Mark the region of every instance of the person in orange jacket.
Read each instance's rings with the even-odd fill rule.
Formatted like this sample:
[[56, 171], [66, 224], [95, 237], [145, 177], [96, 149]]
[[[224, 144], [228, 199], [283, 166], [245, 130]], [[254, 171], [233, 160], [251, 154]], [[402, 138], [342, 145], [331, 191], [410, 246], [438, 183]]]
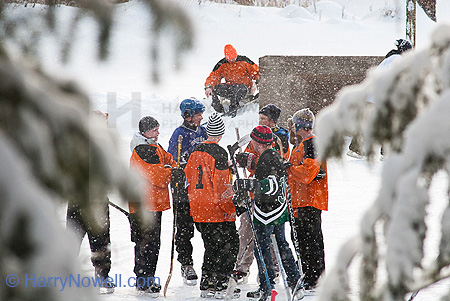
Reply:
[[315, 118], [310, 109], [306, 108], [296, 112], [292, 118], [292, 129], [299, 141], [297, 145], [292, 149], [289, 161], [292, 165], [287, 169], [289, 178], [288, 179], [295, 219], [296, 228], [299, 244], [303, 270], [305, 274], [305, 290], [314, 290], [321, 275], [325, 270], [324, 249], [323, 236], [321, 226], [321, 214], [323, 210], [328, 210], [328, 180], [326, 164], [318, 161], [315, 145], [315, 136], [312, 129], [313, 129]]
[[[212, 96], [212, 107], [219, 113], [225, 112], [222, 104], [221, 104], [218, 96], [221, 96], [230, 100], [229, 112], [237, 110], [240, 101], [252, 90], [253, 84], [253, 80], [257, 81], [259, 78], [259, 66], [245, 56], [238, 55], [236, 50], [232, 45], [228, 44], [224, 48], [225, 57], [220, 60], [215, 66], [205, 82], [205, 93], [206, 97]], [[224, 79], [226, 83], [221, 83], [222, 79]]]
[[197, 229], [201, 234], [205, 249], [204, 254], [200, 287], [202, 297], [207, 297], [213, 293], [217, 299], [223, 297], [226, 292], [229, 277], [232, 273], [239, 246], [238, 236], [235, 223], [236, 213], [232, 198], [234, 194], [230, 182], [230, 175], [228, 165], [228, 154], [225, 149], [218, 145], [225, 131], [225, 125], [219, 114], [215, 113], [208, 118], [207, 128], [208, 139], [197, 146], [191, 154], [184, 170], [189, 184], [188, 189], [191, 214]]
[[[176, 167], [176, 163], [173, 159], [171, 154], [165, 151], [157, 142], [159, 134], [159, 124], [157, 120], [150, 116], [145, 116], [139, 122], [139, 132], [135, 133], [131, 141], [130, 146], [132, 153], [130, 160], [130, 167], [142, 178], [143, 192], [145, 202], [139, 206], [140, 204], [133, 202], [129, 202], [129, 219], [131, 227], [131, 239], [135, 244], [135, 261], [134, 272], [136, 276], [136, 290], [144, 292], [156, 297], [159, 293], [161, 288], [158, 282], [154, 281], [156, 267], [159, 254], [160, 246], [161, 222], [162, 212], [170, 208], [169, 185], [171, 178], [176, 178], [176, 181], [184, 183], [182, 171], [172, 167]], [[138, 208], [143, 208], [142, 212]]]

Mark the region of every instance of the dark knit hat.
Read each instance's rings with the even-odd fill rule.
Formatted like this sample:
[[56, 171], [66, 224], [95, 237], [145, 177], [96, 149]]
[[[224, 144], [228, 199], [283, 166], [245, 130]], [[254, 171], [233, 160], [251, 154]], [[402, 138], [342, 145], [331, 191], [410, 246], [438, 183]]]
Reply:
[[218, 113], [214, 113], [209, 117], [206, 129], [208, 136], [220, 136], [224, 134], [225, 132], [225, 125], [221, 117]]
[[276, 123], [277, 122], [279, 117], [280, 117], [281, 109], [275, 105], [273, 104], [269, 104], [265, 106], [259, 111], [259, 114], [262, 114], [266, 116], [272, 120]]
[[141, 119], [139, 122], [139, 132], [142, 134], [148, 131], [160, 126], [159, 122], [154, 118], [150, 116], [146, 116], [142, 118]]
[[292, 118], [293, 123], [294, 122], [296, 130], [297, 131], [301, 128], [313, 128], [315, 120], [314, 114], [312, 112], [309, 108], [305, 108], [300, 110], [296, 112]]
[[412, 46], [410, 42], [406, 40], [402, 39], [399, 39], [395, 41], [395, 45], [396, 45], [399, 52], [401, 53], [408, 50], [412, 49]]
[[252, 131], [250, 135], [252, 139], [259, 143], [264, 144], [271, 144], [273, 141], [273, 136], [272, 131], [269, 127], [260, 125], [255, 127]]

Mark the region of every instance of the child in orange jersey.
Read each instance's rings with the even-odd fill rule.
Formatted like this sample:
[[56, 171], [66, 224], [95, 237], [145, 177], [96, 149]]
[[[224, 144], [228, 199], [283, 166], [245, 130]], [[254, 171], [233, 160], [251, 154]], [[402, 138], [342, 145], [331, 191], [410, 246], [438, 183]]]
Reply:
[[228, 155], [225, 149], [218, 145], [225, 131], [225, 126], [220, 116], [216, 113], [209, 117], [207, 128], [208, 139], [197, 146], [191, 154], [185, 168], [186, 177], [189, 184], [188, 189], [191, 214], [197, 229], [201, 234], [205, 247], [202, 269], [202, 276], [200, 284], [201, 296], [206, 297], [212, 294], [217, 298], [223, 297], [226, 292], [229, 277], [233, 270], [239, 246], [238, 236], [235, 224], [236, 214], [232, 199], [233, 192], [230, 183], [230, 177], [228, 165]]
[[[130, 146], [132, 153], [130, 161], [130, 165], [143, 179], [143, 187], [145, 202], [142, 206], [144, 212], [139, 212], [139, 208], [138, 204], [130, 202], [129, 207], [130, 214], [129, 218], [131, 226], [131, 239], [135, 244], [135, 263], [134, 272], [136, 275], [136, 286], [137, 290], [150, 294], [155, 297], [159, 294], [161, 288], [159, 284], [154, 282], [155, 271], [160, 249], [161, 220], [162, 212], [170, 208], [169, 190], [168, 186], [172, 177], [172, 167], [176, 166], [176, 162], [173, 160], [172, 155], [165, 151], [157, 142], [159, 134], [159, 124], [157, 120], [150, 116], [144, 116], [139, 123], [139, 132], [135, 133], [132, 139]], [[143, 215], [150, 218], [147, 220], [143, 221]]]
[[317, 153], [314, 142], [315, 136], [312, 131], [315, 118], [313, 113], [308, 108], [297, 111], [292, 118], [292, 129], [299, 141], [298, 145], [292, 150], [289, 162], [293, 165], [288, 168], [289, 182], [289, 186], [292, 193], [292, 202], [294, 210], [296, 229], [299, 242], [302, 265], [305, 276], [304, 281], [306, 290], [312, 290], [316, 287], [319, 277], [325, 271], [324, 249], [323, 236], [321, 226], [321, 216], [322, 210], [328, 210], [328, 185], [326, 165], [318, 161], [317, 157]]

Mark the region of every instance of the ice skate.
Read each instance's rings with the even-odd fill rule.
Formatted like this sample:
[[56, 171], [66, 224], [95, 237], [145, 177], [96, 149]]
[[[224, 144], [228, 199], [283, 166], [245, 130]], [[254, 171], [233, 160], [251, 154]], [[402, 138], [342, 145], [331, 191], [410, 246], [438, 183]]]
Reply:
[[181, 273], [182, 275], [184, 284], [185, 284], [189, 286], [196, 286], [198, 277], [192, 265], [186, 265], [181, 267]]
[[160, 284], [154, 283], [150, 286], [137, 286], [136, 288], [138, 292], [139, 295], [147, 296], [153, 298], [158, 298], [160, 294], [161, 288]]
[[237, 270], [233, 272], [232, 276], [235, 280], [237, 284], [247, 284], [248, 282], [249, 272], [246, 272], [238, 271]]
[[215, 283], [215, 279], [212, 277], [203, 275], [200, 284], [200, 292], [201, 290], [200, 297], [203, 298], [214, 298], [215, 296], [215, 290], [216, 286]]
[[107, 271], [98, 267], [95, 267], [95, 277], [101, 280], [101, 285], [99, 288], [99, 294], [110, 294], [114, 292], [115, 288], [115, 284], [109, 281], [106, 280], [112, 278], [109, 278], [108, 273]]

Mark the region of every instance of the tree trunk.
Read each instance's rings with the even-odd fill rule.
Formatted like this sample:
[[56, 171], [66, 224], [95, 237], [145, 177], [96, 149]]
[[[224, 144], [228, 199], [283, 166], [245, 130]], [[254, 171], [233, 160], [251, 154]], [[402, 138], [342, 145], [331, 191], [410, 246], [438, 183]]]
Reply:
[[411, 42], [412, 46], [415, 47], [415, 41], [416, 33], [415, 35], [416, 27], [416, 0], [407, 0], [406, 5], [406, 35], [407, 39]]

